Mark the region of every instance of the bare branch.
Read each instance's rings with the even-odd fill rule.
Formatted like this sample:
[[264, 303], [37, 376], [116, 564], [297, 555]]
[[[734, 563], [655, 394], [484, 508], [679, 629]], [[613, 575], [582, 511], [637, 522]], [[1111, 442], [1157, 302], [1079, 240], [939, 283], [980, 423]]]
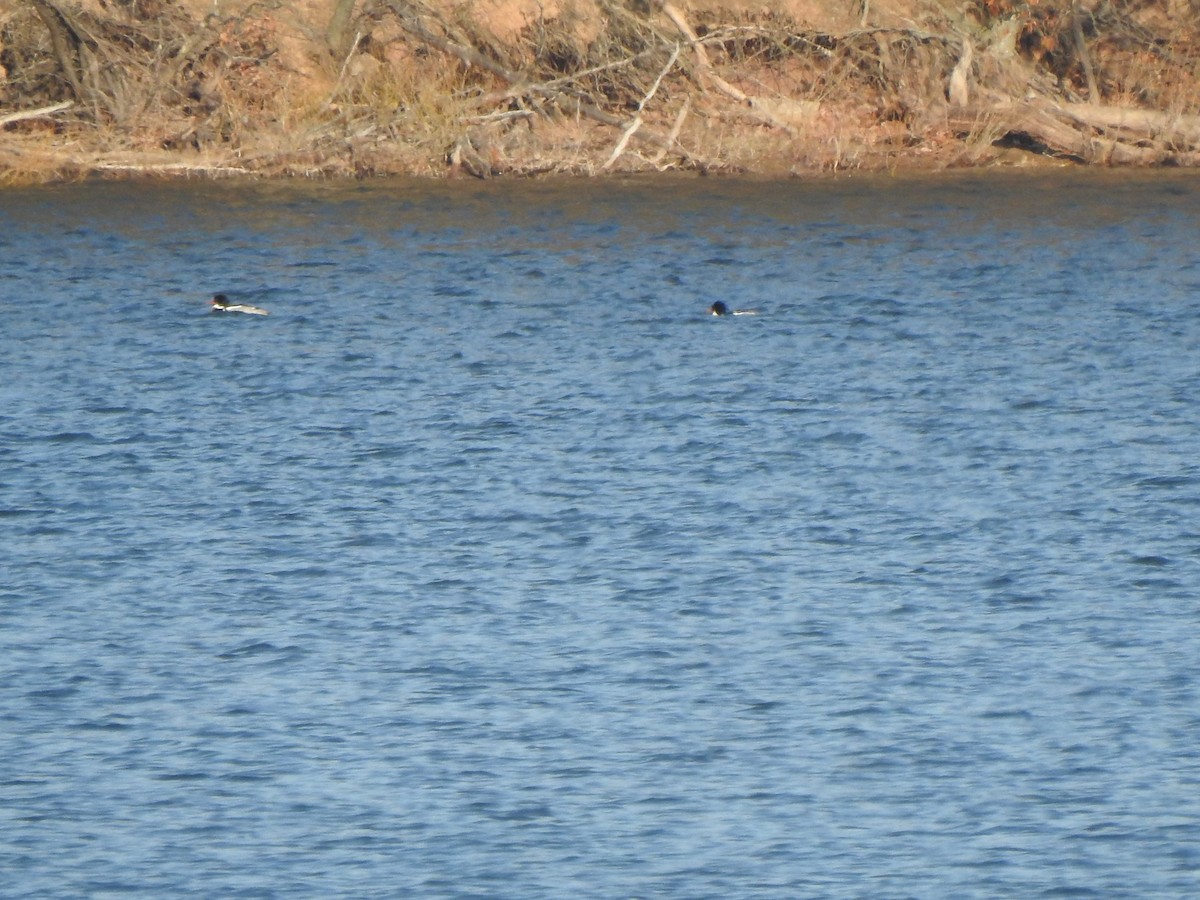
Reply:
[[0, 117], [0, 127], [15, 122], [31, 119], [47, 117], [71, 108], [75, 105], [75, 101], [65, 101], [60, 103], [36, 109], [20, 111]]

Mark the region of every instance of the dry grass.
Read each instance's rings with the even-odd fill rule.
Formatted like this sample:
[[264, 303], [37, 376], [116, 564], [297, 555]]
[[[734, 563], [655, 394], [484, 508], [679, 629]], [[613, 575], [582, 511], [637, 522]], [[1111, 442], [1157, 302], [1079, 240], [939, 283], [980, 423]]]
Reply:
[[[33, 0], [0, 17], [1, 112], [74, 99], [70, 112], [1, 125], [0, 182], [135, 172], [140, 153], [144, 171], [222, 174], [239, 171], [307, 176], [466, 172], [479, 175], [684, 169], [783, 173], [987, 164], [1016, 126], [988, 109], [1033, 93], [1051, 104], [1087, 98], [1185, 116], [1200, 112], [1200, 40], [1194, 22], [1158, 15], [1153, 4], [1106, 3], [1072, 20], [1066, 0], [976, 0], [967, 6], [914, 5], [906, 24], [822, 31], [775, 11], [729, 13], [708, 8], [687, 25], [680, 10], [599, 0], [565, 2], [551, 15], [544, 6], [502, 40], [464, 4], [422, 0], [360, 2], [349, 55], [334, 58], [319, 40], [324, 22], [300, 30], [277, 1], [241, 4], [235, 14], [194, 18], [181, 5], [147, 2], [82, 11], [63, 0]], [[949, 108], [946, 84], [958, 64], [976, 109]], [[968, 40], [977, 53], [961, 67]]]

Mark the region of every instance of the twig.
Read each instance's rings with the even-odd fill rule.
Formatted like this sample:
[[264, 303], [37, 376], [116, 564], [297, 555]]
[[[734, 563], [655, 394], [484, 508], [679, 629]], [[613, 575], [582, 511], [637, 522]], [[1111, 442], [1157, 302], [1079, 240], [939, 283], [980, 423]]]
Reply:
[[339, 74], [334, 86], [324, 104], [322, 108], [327, 108], [331, 106], [340, 89], [349, 65], [357, 48], [363, 37], [363, 33], [358, 31], [340, 69]]
[[432, 31], [424, 22], [419, 15], [406, 9], [401, 3], [391, 0], [389, 6], [399, 19], [402, 26], [420, 39], [443, 51], [456, 57], [468, 65], [477, 67], [496, 75], [512, 85], [522, 84], [526, 80], [518, 73], [508, 69], [473, 48], [463, 46]]
[[680, 11], [667, 1], [661, 5], [662, 10], [677, 28], [687, 39], [695, 54], [698, 66], [704, 75], [711, 77], [711, 67], [704, 44], [698, 37]]
[[760, 99], [748, 95], [718, 76], [712, 69], [704, 44], [697, 36], [681, 12], [669, 2], [664, 2], [660, 8], [685, 37], [695, 53], [697, 69], [719, 92], [752, 110], [762, 120], [792, 135], [796, 132], [790, 125], [771, 113], [764, 105]]
[[616, 160], [624, 151], [629, 141], [633, 135], [641, 126], [643, 121], [640, 115], [635, 115], [626, 128], [607, 161], [601, 166], [601, 170], [608, 170]]
[[676, 42], [669, 60], [660, 72], [651, 88], [638, 105], [638, 112], [641, 112], [652, 98], [659, 88], [664, 78], [673, 66], [678, 58], [680, 51], [680, 45]]
[[75, 106], [75, 101], [65, 101], [53, 105], [36, 109], [16, 112], [0, 117], [0, 127], [14, 122], [49, 116]]
[[623, 153], [628, 142], [633, 135], [642, 125], [642, 119], [641, 114], [647, 104], [658, 90], [664, 77], [675, 64], [680, 51], [680, 46], [677, 41], [670, 58], [661, 71], [650, 89], [638, 104], [637, 111], [607, 161], [601, 168], [605, 170], [609, 169], [619, 156]]
[[670, 131], [667, 137], [667, 146], [661, 147], [656, 155], [651, 159], [651, 163], [657, 167], [661, 162], [667, 152], [668, 146], [675, 144], [682, 129], [682, 127], [690, 109], [690, 97], [685, 97], [684, 101], [677, 115]]
[[530, 85], [518, 85], [502, 91], [495, 91], [480, 96], [473, 102], [482, 105], [515, 98], [534, 92], [547, 94], [567, 85], [599, 73], [633, 65], [641, 60], [658, 52], [659, 48], [655, 46], [642, 51], [624, 59], [602, 64], [568, 75]]
[[[718, 161], [711, 160], [696, 156], [680, 148], [665, 136], [661, 135], [654, 131], [641, 130], [640, 139], [678, 153], [683, 158], [696, 165], [706, 168], [719, 168], [722, 164]], [[612, 126], [618, 126], [627, 125], [621, 119], [606, 112], [590, 103], [577, 98], [573, 98], [578, 112], [584, 116], [600, 123]]]
[[464, 121], [474, 122], [480, 124], [491, 122], [504, 121], [521, 118], [534, 118], [535, 114], [532, 110], [519, 109], [517, 110], [503, 110], [490, 113], [465, 117]]
[[95, 163], [90, 167], [102, 171], [121, 171], [155, 173], [177, 172], [216, 175], [251, 174], [251, 170], [240, 167], [230, 166], [199, 165], [179, 163], [165, 164], [131, 164], [109, 163]]

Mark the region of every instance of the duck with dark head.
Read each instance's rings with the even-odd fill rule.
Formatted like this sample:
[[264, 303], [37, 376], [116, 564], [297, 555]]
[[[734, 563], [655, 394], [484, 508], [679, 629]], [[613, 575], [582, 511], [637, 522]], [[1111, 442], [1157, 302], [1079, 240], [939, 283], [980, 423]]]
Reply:
[[269, 315], [268, 311], [262, 308], [245, 304], [234, 304], [223, 292], [214, 295], [210, 303], [213, 312], [239, 313], [264, 316]]
[[730, 309], [723, 301], [717, 300], [708, 309], [709, 314], [716, 316], [724, 316], [731, 315], [735, 316], [752, 315], [757, 315], [758, 311], [754, 309]]

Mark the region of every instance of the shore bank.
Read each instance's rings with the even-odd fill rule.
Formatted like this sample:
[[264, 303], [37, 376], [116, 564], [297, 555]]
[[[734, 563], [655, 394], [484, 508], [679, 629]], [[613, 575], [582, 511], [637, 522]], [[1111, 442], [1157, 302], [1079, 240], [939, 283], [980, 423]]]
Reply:
[[301, 0], [293, 3], [208, 0], [77, 0], [21, 0], [0, 15], [0, 184], [98, 177], [230, 177], [515, 176], [683, 171], [781, 176], [860, 171], [916, 171], [1004, 165], [1193, 166], [1200, 162], [1200, 26], [1191, 0], [1155, 4], [1078, 2], [864, 0], [854, 6], [823, 0], [787, 0], [768, 8], [743, 1], [641, 2], [498, 0], [464, 5], [442, 0]]

